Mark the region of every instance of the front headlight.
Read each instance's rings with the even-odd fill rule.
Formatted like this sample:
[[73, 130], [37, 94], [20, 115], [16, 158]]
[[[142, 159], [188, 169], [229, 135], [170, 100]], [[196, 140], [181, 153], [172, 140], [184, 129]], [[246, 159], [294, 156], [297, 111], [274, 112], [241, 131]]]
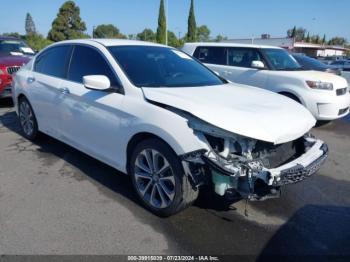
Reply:
[[314, 81], [306, 81], [307, 85], [311, 88], [313, 89], [328, 90], [333, 90], [333, 84], [328, 82]]

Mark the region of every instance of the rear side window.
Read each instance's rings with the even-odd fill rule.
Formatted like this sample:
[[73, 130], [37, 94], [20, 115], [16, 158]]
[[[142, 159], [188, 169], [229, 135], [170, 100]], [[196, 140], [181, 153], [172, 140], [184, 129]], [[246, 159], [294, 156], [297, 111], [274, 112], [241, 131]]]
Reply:
[[107, 62], [102, 55], [96, 50], [92, 48], [85, 46], [75, 46], [72, 57], [68, 74], [68, 79], [75, 82], [82, 83], [83, 81], [83, 76], [90, 75], [104, 75], [108, 77], [111, 83], [111, 86], [118, 86], [118, 83], [114, 74]]
[[252, 62], [255, 61], [262, 61], [263, 63], [263, 60], [259, 53], [256, 49], [248, 48], [228, 48], [227, 57], [227, 65], [239, 67], [244, 67], [248, 68], [251, 67]]
[[193, 56], [195, 57], [203, 63], [213, 64], [222, 65], [226, 65], [226, 48], [224, 47], [197, 47], [196, 51], [195, 51]]
[[65, 77], [68, 59], [70, 51], [71, 46], [59, 46], [48, 49], [41, 54], [40, 55], [36, 60], [34, 66], [34, 71], [44, 74], [56, 77], [63, 78]]

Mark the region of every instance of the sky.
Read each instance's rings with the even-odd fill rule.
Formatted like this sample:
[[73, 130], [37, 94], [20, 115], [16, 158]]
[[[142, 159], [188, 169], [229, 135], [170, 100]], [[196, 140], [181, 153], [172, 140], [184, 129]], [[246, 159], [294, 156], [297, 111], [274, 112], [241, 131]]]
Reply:
[[[213, 37], [219, 34], [232, 38], [244, 38], [259, 37], [263, 33], [267, 33], [274, 37], [286, 37], [286, 30], [295, 26], [305, 27], [311, 34], [326, 34], [327, 38], [342, 36], [350, 40], [350, 0], [344, 0], [213, 0], [195, 0], [195, 12], [198, 26], [204, 24], [208, 26]], [[155, 31], [157, 27], [157, 23], [160, 0], [75, 0], [76, 4], [80, 7], [81, 16], [87, 27], [87, 31], [91, 36], [93, 26], [101, 24], [113, 24], [119, 28], [123, 34], [137, 34], [147, 27]], [[33, 17], [37, 30], [46, 36], [51, 27], [52, 22], [56, 16], [59, 8], [66, 0], [16, 0], [2, 1], [1, 8], [0, 34], [6, 32], [15, 32], [24, 33], [24, 24], [26, 13], [29, 12]], [[168, 0], [168, 23], [169, 29], [182, 37], [187, 31], [187, 22], [190, 0]]]

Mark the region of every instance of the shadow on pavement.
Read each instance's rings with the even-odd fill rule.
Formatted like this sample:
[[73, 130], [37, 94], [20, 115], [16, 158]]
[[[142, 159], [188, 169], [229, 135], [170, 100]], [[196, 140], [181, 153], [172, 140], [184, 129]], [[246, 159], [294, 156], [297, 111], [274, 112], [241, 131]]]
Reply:
[[[135, 194], [133, 193], [131, 181], [128, 176], [101, 162], [47, 135], [41, 133], [33, 143], [39, 147], [35, 153], [40, 157], [45, 159], [50, 159], [50, 154], [64, 160], [76, 169], [81, 171], [76, 173], [75, 178], [78, 180], [83, 180], [85, 175], [94, 180], [100, 184], [99, 189], [105, 187], [139, 204]], [[18, 119], [14, 110], [0, 115], [0, 127], [3, 126], [16, 133], [25, 139], [22, 134]]]
[[278, 229], [266, 245], [256, 261], [269, 261], [277, 256], [281, 256], [281, 261], [350, 261], [350, 207], [329, 206], [307, 205], [296, 211], [287, 222]]
[[1, 99], [0, 97], [0, 108], [9, 108], [13, 107], [13, 103], [12, 98], [3, 98]]
[[[133, 190], [131, 181], [128, 176], [101, 162], [51, 137], [41, 133], [34, 143], [35, 145], [39, 146], [38, 153], [40, 158], [40, 154], [52, 154], [61, 159], [63, 159], [74, 167], [82, 172], [81, 177], [76, 179], [83, 179], [83, 174], [94, 180], [104, 187], [105, 187], [128, 198], [136, 203], [140, 205], [136, 195]], [[215, 194], [210, 186], [206, 190], [201, 190], [199, 198], [195, 205], [203, 209], [213, 209], [219, 211], [226, 211], [235, 209], [229, 206], [236, 201], [229, 201]], [[3, 126], [23, 137], [19, 123], [15, 111], [9, 111], [0, 116], [0, 126]]]

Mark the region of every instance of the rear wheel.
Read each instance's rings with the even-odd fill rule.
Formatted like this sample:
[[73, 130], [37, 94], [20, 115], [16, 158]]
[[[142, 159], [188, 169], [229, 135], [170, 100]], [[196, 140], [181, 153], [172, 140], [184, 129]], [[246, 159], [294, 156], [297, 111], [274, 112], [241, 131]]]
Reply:
[[130, 159], [130, 173], [133, 184], [139, 198], [145, 207], [157, 215], [162, 216], [169, 216], [179, 212], [189, 206], [198, 197], [198, 190], [193, 189], [184, 171], [179, 158], [167, 144], [160, 140], [151, 138], [139, 143], [134, 150]]
[[28, 100], [24, 97], [23, 97], [19, 99], [19, 107], [18, 105], [19, 115], [20, 125], [24, 136], [28, 139], [30, 140], [34, 140], [37, 136], [38, 132], [38, 127], [36, 118], [34, 114], [34, 112]]

